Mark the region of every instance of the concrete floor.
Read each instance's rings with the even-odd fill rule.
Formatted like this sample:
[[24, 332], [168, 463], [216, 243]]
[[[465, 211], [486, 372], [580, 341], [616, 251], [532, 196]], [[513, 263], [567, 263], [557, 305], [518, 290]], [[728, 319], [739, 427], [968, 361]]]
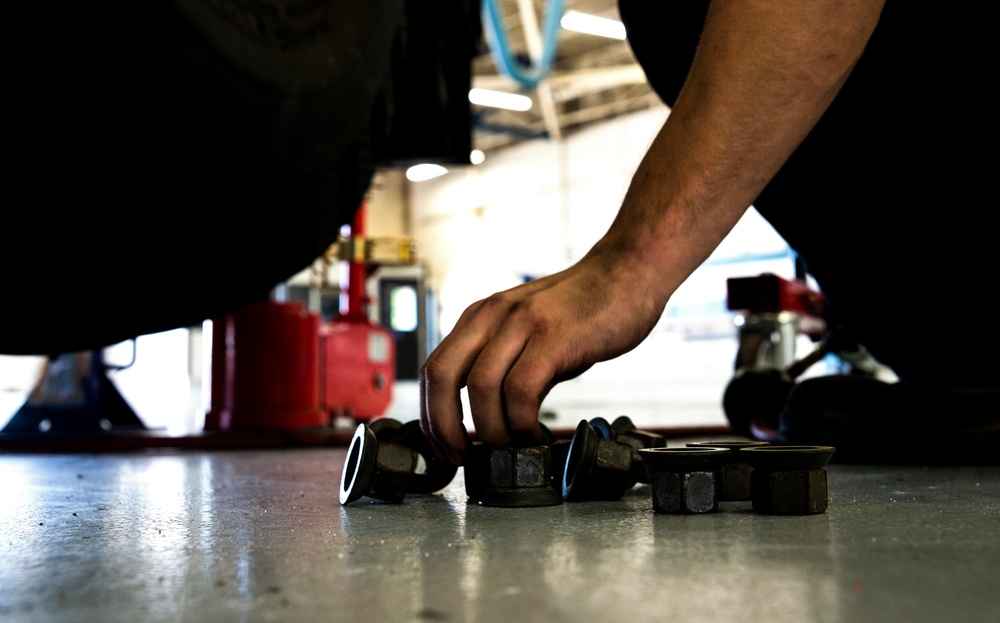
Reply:
[[536, 509], [487, 508], [466, 504], [462, 471], [441, 494], [409, 497], [399, 506], [365, 498], [350, 507], [339, 506], [338, 489], [345, 448], [78, 455], [0, 455], [0, 621], [622, 621], [997, 622], [1000, 615], [1000, 468], [881, 468], [829, 465], [830, 509], [823, 515], [774, 517], [754, 514], [747, 503], [727, 503], [714, 515], [678, 516], [653, 514], [648, 488], [639, 484], [619, 502], [581, 502]]

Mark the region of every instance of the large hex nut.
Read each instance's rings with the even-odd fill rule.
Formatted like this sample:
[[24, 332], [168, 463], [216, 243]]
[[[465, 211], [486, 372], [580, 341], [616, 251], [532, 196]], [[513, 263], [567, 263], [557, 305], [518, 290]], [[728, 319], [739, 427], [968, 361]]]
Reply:
[[739, 450], [751, 466], [752, 503], [754, 511], [766, 514], [816, 514], [826, 512], [829, 500], [825, 466], [836, 450], [829, 446], [762, 446]]
[[518, 507], [534, 507], [562, 504], [562, 497], [552, 483], [550, 472], [550, 455], [548, 446], [535, 446], [531, 447], [493, 447], [488, 452], [488, 479], [478, 502], [483, 506]]
[[569, 446], [562, 486], [562, 497], [568, 501], [595, 500], [619, 500], [623, 495], [625, 490], [634, 485], [632, 470], [634, 450], [626, 444], [602, 438], [588, 421], [582, 420], [579, 424]]
[[549, 446], [550, 462], [550, 474], [551, 480], [554, 486], [561, 491], [569, 450], [571, 444], [570, 440], [561, 439], [555, 441]]
[[375, 433], [365, 423], [358, 425], [348, 451], [342, 473], [339, 498], [342, 505], [347, 505], [365, 496], [400, 504], [408, 491], [408, 485], [417, 464], [417, 456], [413, 449], [397, 443], [379, 441]]
[[474, 442], [470, 452], [465, 461], [463, 469], [466, 493], [470, 502], [479, 503], [486, 489], [489, 485], [490, 475], [490, 460], [491, 448], [480, 442]]
[[639, 454], [646, 463], [652, 477], [652, 492], [653, 510], [660, 513], [685, 514], [715, 512], [718, 506], [718, 490], [721, 470], [730, 451], [723, 448], [683, 448], [651, 448], [640, 450]]
[[770, 444], [765, 441], [702, 441], [688, 443], [687, 447], [716, 447], [729, 449], [726, 462], [722, 469], [719, 496], [720, 501], [748, 501], [752, 499], [751, 476], [751, 468], [744, 457], [738, 452], [743, 448], [765, 446]]

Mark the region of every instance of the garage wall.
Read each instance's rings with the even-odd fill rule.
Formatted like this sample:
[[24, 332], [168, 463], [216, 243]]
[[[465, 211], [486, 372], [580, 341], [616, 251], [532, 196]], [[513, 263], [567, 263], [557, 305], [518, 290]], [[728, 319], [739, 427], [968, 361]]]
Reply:
[[[617, 119], [559, 141], [534, 141], [491, 155], [485, 163], [456, 170], [433, 180], [409, 185], [409, 206], [412, 231], [428, 269], [428, 284], [437, 294], [442, 335], [449, 332], [466, 306], [499, 290], [563, 269], [584, 255], [610, 225], [642, 156], [669, 112], [665, 107]], [[630, 414], [634, 420], [666, 424], [724, 423], [720, 394], [731, 376], [736, 349], [735, 316], [725, 310], [725, 278], [771, 272], [791, 277], [795, 269], [787, 245], [753, 209], [707, 263], [678, 290], [650, 338], [631, 353], [591, 369], [581, 377], [555, 388], [544, 406], [582, 416]]]

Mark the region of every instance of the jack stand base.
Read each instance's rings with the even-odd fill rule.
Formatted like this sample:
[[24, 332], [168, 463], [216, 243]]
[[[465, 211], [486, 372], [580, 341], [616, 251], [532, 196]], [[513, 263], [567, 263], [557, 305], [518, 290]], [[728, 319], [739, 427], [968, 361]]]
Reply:
[[102, 350], [59, 355], [47, 361], [41, 378], [26, 401], [0, 432], [6, 434], [50, 436], [55, 435], [90, 435], [121, 431], [143, 431], [147, 429], [107, 375], [107, 368], [104, 364]]

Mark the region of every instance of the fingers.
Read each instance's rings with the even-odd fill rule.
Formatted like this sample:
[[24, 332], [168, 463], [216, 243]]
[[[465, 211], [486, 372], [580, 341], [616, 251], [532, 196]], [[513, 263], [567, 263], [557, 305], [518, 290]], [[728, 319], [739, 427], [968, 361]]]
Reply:
[[503, 382], [503, 401], [508, 429], [516, 442], [524, 440], [535, 442], [541, 441], [541, 428], [538, 421], [538, 416], [542, 400], [551, 388], [555, 374], [555, 362], [562, 361], [561, 354], [557, 352], [554, 341], [538, 334], [534, 334], [529, 339], [514, 365], [509, 370]]
[[558, 322], [562, 305], [555, 305], [544, 292], [549, 286], [534, 282], [484, 299], [466, 310], [454, 329], [428, 358], [420, 372], [421, 426], [439, 454], [460, 466], [472, 445], [464, 426], [460, 394], [461, 387], [468, 387], [472, 419], [479, 439], [490, 445], [508, 445], [538, 441], [542, 435], [537, 417], [541, 401], [552, 385], [556, 375], [578, 367], [577, 363], [565, 362], [570, 322]]
[[419, 381], [421, 429], [428, 438], [439, 458], [445, 458], [456, 465], [462, 465], [471, 444], [468, 434], [464, 427], [460, 391], [476, 358], [489, 338], [493, 323], [489, 318], [482, 318], [483, 301], [475, 304], [465, 311], [454, 329], [430, 355], [421, 368]]
[[509, 372], [515, 364], [527, 341], [529, 328], [516, 317], [508, 317], [495, 336], [481, 351], [470, 371], [467, 382], [471, 410], [477, 436], [485, 443], [492, 445], [511, 445], [515, 437], [533, 433], [530, 429], [525, 432], [525, 423], [519, 420], [520, 430], [513, 427], [506, 417], [504, 384]]
[[454, 370], [437, 358], [430, 357], [421, 369], [419, 381], [420, 397], [420, 415], [421, 429], [429, 440], [437, 456], [459, 466], [463, 464], [471, 442], [464, 427], [460, 394], [461, 385]]

